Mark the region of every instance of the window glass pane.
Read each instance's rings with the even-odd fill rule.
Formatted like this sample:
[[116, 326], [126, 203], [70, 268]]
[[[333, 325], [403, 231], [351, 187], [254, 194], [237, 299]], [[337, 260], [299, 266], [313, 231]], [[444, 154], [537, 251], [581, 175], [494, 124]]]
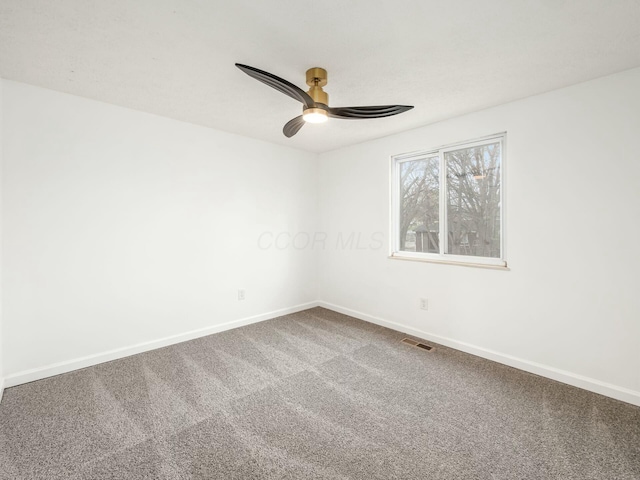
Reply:
[[501, 144], [497, 142], [490, 144], [451, 151], [444, 153], [447, 173], [447, 197], [448, 249], [446, 253], [460, 255], [501, 258], [500, 233], [500, 208], [500, 192]]
[[439, 158], [431, 156], [415, 160], [400, 162], [399, 167], [400, 196], [399, 201], [399, 243], [401, 251], [412, 251], [438, 253], [439, 249], [438, 233], [439, 229]]

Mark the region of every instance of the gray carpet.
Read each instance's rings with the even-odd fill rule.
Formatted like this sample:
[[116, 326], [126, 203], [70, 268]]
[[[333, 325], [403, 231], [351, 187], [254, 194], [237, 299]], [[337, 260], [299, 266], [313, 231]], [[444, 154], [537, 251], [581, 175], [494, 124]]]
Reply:
[[640, 408], [440, 346], [429, 352], [399, 342], [406, 335], [323, 309], [318, 308], [8, 389], [0, 407], [0, 479], [406, 479], [640, 479]]

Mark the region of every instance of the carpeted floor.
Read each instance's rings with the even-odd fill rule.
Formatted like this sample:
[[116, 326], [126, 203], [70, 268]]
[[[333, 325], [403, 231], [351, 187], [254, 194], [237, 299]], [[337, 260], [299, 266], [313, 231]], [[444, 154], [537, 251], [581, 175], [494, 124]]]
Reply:
[[640, 408], [439, 346], [429, 352], [399, 342], [406, 335], [323, 309], [317, 308], [5, 390], [0, 410], [0, 478], [5, 479], [400, 479], [577, 479], [640, 479]]

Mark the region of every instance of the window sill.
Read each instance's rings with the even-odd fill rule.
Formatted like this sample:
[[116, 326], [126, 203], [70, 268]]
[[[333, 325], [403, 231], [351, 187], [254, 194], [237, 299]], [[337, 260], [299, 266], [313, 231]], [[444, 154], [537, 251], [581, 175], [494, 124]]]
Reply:
[[447, 259], [435, 257], [408, 255], [400, 253], [392, 253], [388, 258], [393, 260], [416, 261], [421, 262], [441, 264], [461, 266], [480, 268], [498, 270], [509, 271], [510, 269], [507, 265], [507, 261], [496, 261], [496, 263], [478, 263], [471, 261], [452, 259]]

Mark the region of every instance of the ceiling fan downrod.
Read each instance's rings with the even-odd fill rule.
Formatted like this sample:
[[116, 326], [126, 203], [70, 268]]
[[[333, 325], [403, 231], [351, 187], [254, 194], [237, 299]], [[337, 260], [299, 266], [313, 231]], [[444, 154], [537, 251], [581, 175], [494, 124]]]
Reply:
[[310, 88], [308, 93], [314, 101], [314, 102], [323, 104], [327, 106], [329, 105], [328, 94], [324, 91], [322, 87], [326, 86], [328, 79], [327, 71], [324, 68], [317, 67], [306, 70], [306, 83]]

